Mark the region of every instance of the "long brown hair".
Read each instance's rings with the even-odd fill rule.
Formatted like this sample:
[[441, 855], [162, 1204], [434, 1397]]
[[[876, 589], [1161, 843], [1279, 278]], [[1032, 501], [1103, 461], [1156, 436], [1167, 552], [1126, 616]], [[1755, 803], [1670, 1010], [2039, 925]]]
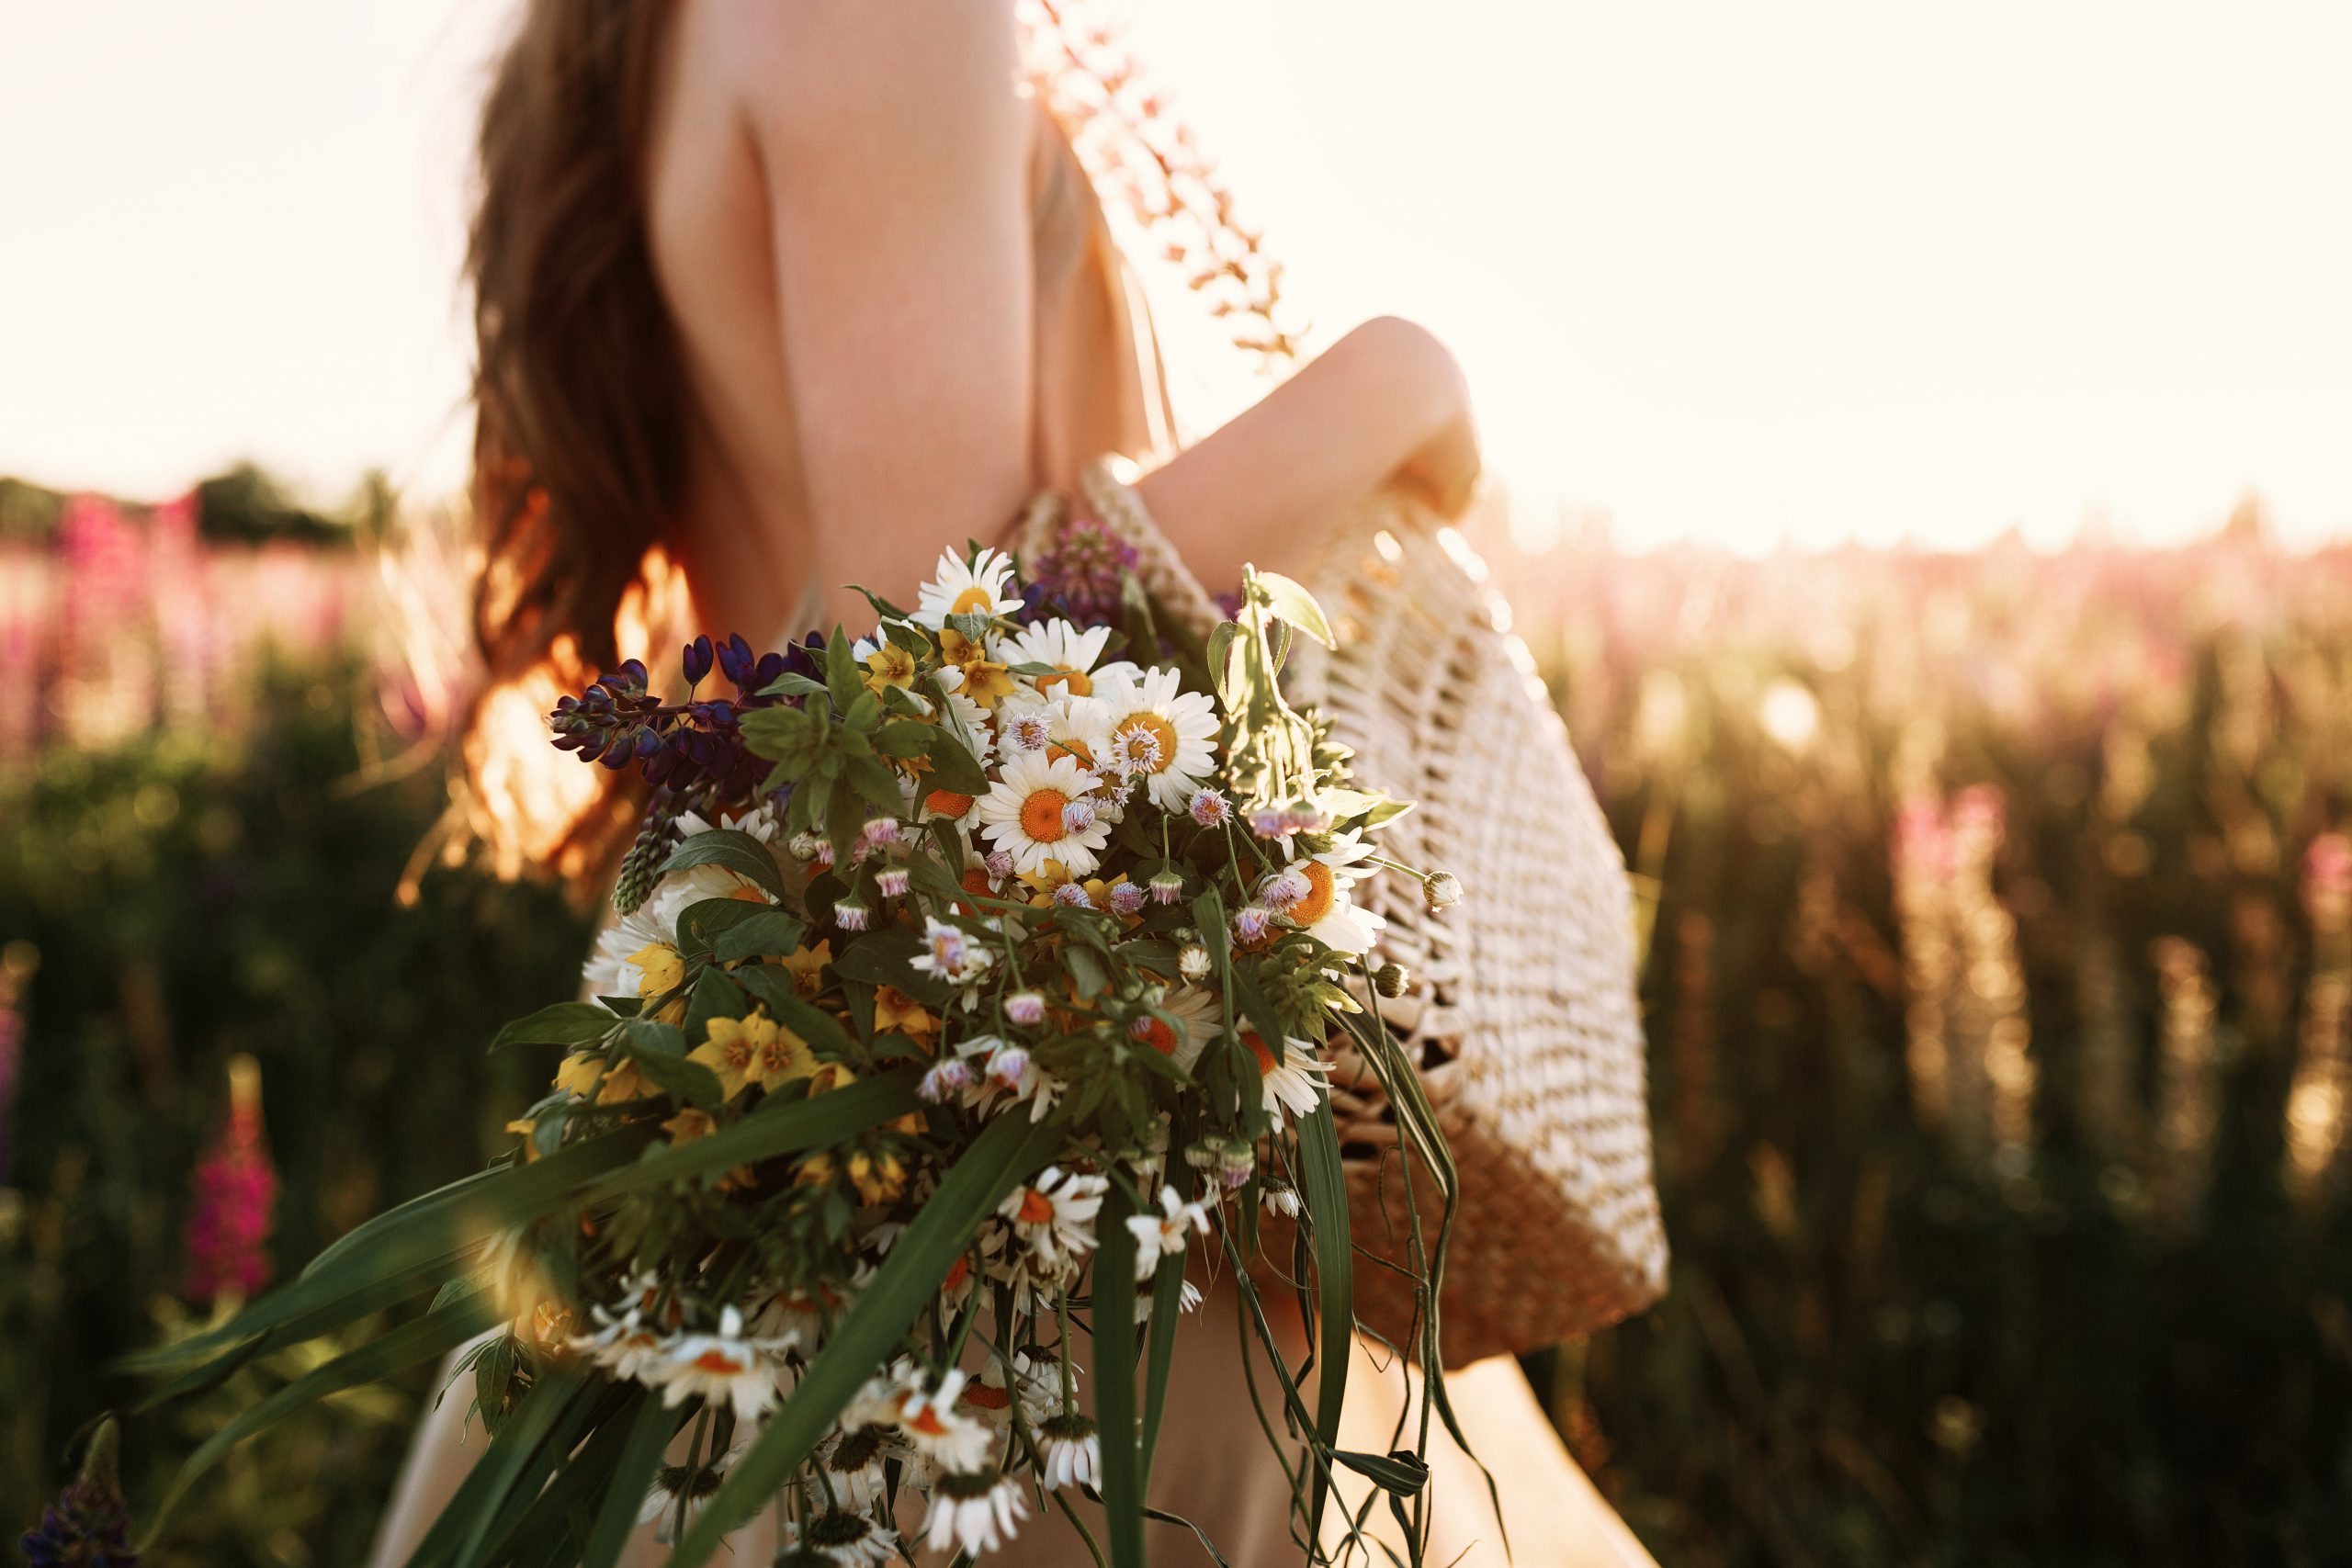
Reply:
[[[479, 137], [481, 186], [468, 257], [478, 342], [472, 505], [481, 554], [472, 619], [483, 679], [463, 725], [463, 784], [448, 824], [486, 846], [501, 873], [551, 872], [585, 895], [601, 882], [635, 824], [637, 799], [629, 775], [584, 766], [549, 746], [545, 716], [557, 699], [627, 657], [647, 657], [652, 633], [670, 630], [684, 585], [661, 544], [684, 478], [685, 386], [674, 331], [656, 284], [643, 213], [643, 164], [662, 33], [673, 0], [527, 0], [519, 28], [492, 79]], [[1276, 321], [1280, 272], [1237, 221], [1225, 186], [1108, 32], [1086, 21], [1072, 0], [1021, 0], [1031, 74], [1089, 169], [1234, 329], [1236, 342], [1271, 360], [1288, 360], [1296, 342]]]
[[683, 380], [676, 341], [654, 279], [642, 208], [642, 165], [658, 43], [671, 0], [531, 0], [489, 87], [479, 138], [481, 186], [467, 261], [478, 343], [472, 506], [481, 553], [472, 618], [483, 680], [463, 738], [469, 824], [505, 871], [543, 866], [573, 882], [596, 877], [628, 824], [625, 779], [552, 752], [543, 720], [556, 695], [628, 657], [641, 656], [649, 622], [672, 577], [659, 546], [684, 474]]

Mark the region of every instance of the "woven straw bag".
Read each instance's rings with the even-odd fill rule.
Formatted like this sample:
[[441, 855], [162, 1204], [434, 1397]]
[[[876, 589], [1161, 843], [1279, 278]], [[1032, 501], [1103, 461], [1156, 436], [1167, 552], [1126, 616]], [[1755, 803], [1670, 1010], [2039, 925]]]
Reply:
[[[1426, 505], [1386, 491], [1324, 531], [1319, 565], [1306, 577], [1337, 632], [1336, 652], [1302, 638], [1284, 676], [1290, 696], [1322, 710], [1364, 784], [1419, 804], [1383, 832], [1384, 847], [1403, 863], [1453, 872], [1466, 891], [1461, 904], [1432, 913], [1411, 881], [1392, 874], [1364, 883], [1364, 904], [1387, 919], [1382, 951], [1414, 975], [1407, 994], [1379, 1006], [1420, 1076], [1458, 1167], [1460, 1192], [1440, 1317], [1442, 1358], [1449, 1366], [1592, 1331], [1650, 1304], [1664, 1290], [1667, 1251], [1652, 1174], [1643, 1037], [1636, 998], [1630, 889], [1623, 864], [1554, 708], [1476, 553]], [[1394, 1119], [1370, 1071], [1343, 1051], [1331, 1076], [1358, 1247], [1402, 1261], [1409, 1235]], [[1095, 515], [1138, 553], [1137, 573], [1160, 604], [1203, 637], [1223, 615], [1106, 458], [1088, 468], [1081, 485]], [[1414, 1303], [1410, 1277], [1374, 1262], [1354, 1271], [1359, 1319], [1394, 1342], [1408, 1330]], [[1052, 541], [1057, 512], [1037, 508], [1024, 522], [1021, 547], [1029, 556]], [[1425, 1178], [1415, 1188], [1432, 1232], [1440, 1207]]]

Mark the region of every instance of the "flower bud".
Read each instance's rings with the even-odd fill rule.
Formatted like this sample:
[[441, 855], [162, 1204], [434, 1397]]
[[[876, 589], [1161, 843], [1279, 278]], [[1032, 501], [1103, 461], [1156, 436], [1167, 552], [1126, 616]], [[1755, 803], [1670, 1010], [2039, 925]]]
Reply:
[[1423, 889], [1430, 909], [1441, 910], [1459, 903], [1464, 895], [1462, 885], [1453, 874], [1441, 872], [1430, 874], [1424, 881]]
[[1211, 956], [1204, 946], [1197, 942], [1191, 942], [1182, 948], [1179, 954], [1178, 964], [1180, 975], [1186, 980], [1197, 982], [1205, 978], [1211, 970]]
[[1223, 794], [1213, 788], [1204, 787], [1195, 791], [1190, 798], [1188, 811], [1193, 820], [1202, 827], [1210, 828], [1219, 826], [1228, 818], [1229, 809]]
[[1017, 1045], [1007, 1044], [1000, 1047], [990, 1055], [988, 1066], [989, 1076], [1007, 1089], [1018, 1089], [1028, 1070], [1030, 1060], [1028, 1051]]
[[869, 851], [886, 848], [899, 840], [900, 829], [899, 821], [894, 818], [878, 817], [867, 820], [864, 825], [861, 833], [862, 843]]
[[1094, 803], [1081, 796], [1069, 801], [1064, 807], [1062, 814], [1062, 825], [1065, 833], [1072, 836], [1084, 834], [1094, 826], [1098, 813]]
[[910, 872], [904, 867], [893, 866], [878, 872], [876, 878], [877, 890], [882, 897], [894, 898], [903, 897], [908, 891], [910, 879]]
[[690, 687], [697, 684], [708, 675], [714, 661], [714, 649], [710, 638], [707, 635], [698, 637], [684, 649], [683, 665], [685, 681]]
[[1374, 974], [1373, 981], [1375, 991], [1383, 998], [1394, 998], [1403, 996], [1411, 984], [1411, 974], [1402, 965], [1392, 962], [1382, 964]]
[[1115, 912], [1123, 916], [1134, 916], [1140, 911], [1145, 901], [1145, 890], [1131, 883], [1122, 882], [1110, 888], [1107, 897], [1109, 907]]
[[1001, 881], [1013, 873], [1015, 862], [1011, 853], [1001, 849], [989, 851], [983, 858], [984, 867], [990, 877]]
[[1157, 903], [1164, 906], [1175, 904], [1182, 897], [1184, 883], [1182, 874], [1170, 868], [1159, 871], [1151, 877], [1148, 886], [1150, 897]]
[[1080, 883], [1068, 882], [1055, 887], [1051, 896], [1055, 905], [1067, 908], [1093, 908], [1094, 905], [1086, 888]]
[[843, 931], [858, 932], [865, 931], [869, 923], [869, 910], [862, 901], [854, 898], [839, 901], [833, 907], [833, 915], [836, 922]]
[[1041, 994], [1033, 990], [1024, 990], [1009, 995], [1004, 1000], [1004, 1012], [1008, 1021], [1017, 1025], [1031, 1026], [1042, 1022], [1046, 1014], [1046, 1003]]
[[1235, 937], [1243, 946], [1253, 946], [1266, 940], [1272, 930], [1272, 914], [1263, 907], [1253, 904], [1245, 907], [1235, 913], [1232, 923]]

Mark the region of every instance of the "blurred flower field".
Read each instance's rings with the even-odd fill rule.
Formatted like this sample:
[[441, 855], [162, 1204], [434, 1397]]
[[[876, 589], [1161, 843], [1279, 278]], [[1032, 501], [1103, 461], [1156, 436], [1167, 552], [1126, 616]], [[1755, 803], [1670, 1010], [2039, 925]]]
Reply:
[[[2285, 556], [2248, 513], [2210, 544], [2153, 554], [2087, 545], [2062, 554], [1618, 557], [1577, 543], [1498, 566], [1642, 886], [1659, 1175], [1677, 1256], [1672, 1294], [1642, 1320], [1528, 1361], [1577, 1453], [1664, 1563], [2325, 1563], [2352, 1558], [2352, 1261], [2342, 1151], [2352, 987], [2352, 550]], [[393, 893], [446, 798], [432, 745], [450, 684], [448, 647], [421, 635], [413, 544], [383, 558], [380, 497], [331, 520], [296, 512], [253, 474], [153, 512], [0, 485], [0, 1526], [31, 1525], [82, 1424], [127, 1395], [106, 1359], [301, 1260], [375, 1206], [477, 1166], [496, 1132], [447, 1108], [522, 1104], [526, 1065], [484, 1053], [496, 1021], [567, 983], [587, 925], [549, 894], [445, 868], [406, 906]], [[298, 1564], [356, 1562], [424, 1389], [413, 1383], [330, 1401], [220, 1470], [164, 1562]], [[149, 1496], [193, 1431], [295, 1370], [268, 1361], [125, 1438], [128, 1483]]]

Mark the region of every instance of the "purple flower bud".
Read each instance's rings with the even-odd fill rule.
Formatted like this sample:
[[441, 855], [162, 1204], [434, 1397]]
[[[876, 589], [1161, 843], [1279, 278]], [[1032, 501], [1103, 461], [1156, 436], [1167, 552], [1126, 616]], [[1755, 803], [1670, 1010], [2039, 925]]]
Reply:
[[861, 836], [863, 844], [869, 850], [884, 849], [898, 841], [899, 835], [899, 823], [896, 818], [877, 817], [867, 820], [863, 827]]
[[707, 635], [698, 637], [684, 649], [683, 663], [684, 677], [690, 687], [697, 684], [707, 676], [713, 667], [715, 653], [710, 638]]
[[1017, 1089], [1028, 1072], [1030, 1063], [1029, 1053], [1023, 1047], [1009, 1044], [999, 1047], [991, 1055], [987, 1066], [989, 1077], [1008, 1089]]
[[907, 868], [894, 866], [878, 872], [876, 878], [877, 890], [882, 897], [894, 898], [905, 896], [909, 888], [910, 878]]
[[1286, 912], [1307, 896], [1312, 889], [1306, 874], [1295, 866], [1289, 866], [1266, 879], [1260, 887], [1259, 896], [1261, 901], [1277, 913]]
[[1073, 836], [1084, 834], [1095, 825], [1097, 810], [1092, 801], [1081, 796], [1069, 801], [1063, 808], [1062, 823], [1065, 833]]
[[1094, 905], [1086, 888], [1078, 882], [1063, 883], [1053, 890], [1052, 898], [1056, 905], [1066, 908], [1092, 908]]
[[1001, 880], [1012, 874], [1014, 868], [1014, 859], [1011, 853], [1001, 849], [989, 851], [984, 857], [983, 864], [990, 878]]
[[1282, 809], [1265, 808], [1251, 812], [1249, 825], [1254, 835], [1261, 839], [1272, 839], [1279, 837], [1288, 830], [1289, 814]]
[[1144, 906], [1146, 896], [1142, 888], [1131, 883], [1121, 883], [1113, 886], [1108, 892], [1108, 902], [1114, 911], [1124, 917], [1130, 917], [1138, 913]]
[[970, 1066], [960, 1057], [949, 1057], [937, 1063], [923, 1075], [918, 1085], [918, 1095], [930, 1103], [941, 1103], [969, 1089], [975, 1081]]
[[1025, 990], [1009, 995], [1003, 1003], [1005, 1016], [1009, 1021], [1021, 1026], [1032, 1026], [1043, 1021], [1046, 1012], [1046, 1004], [1043, 996], [1033, 990]]
[[1155, 902], [1163, 906], [1172, 905], [1181, 898], [1184, 883], [1182, 874], [1172, 869], [1165, 869], [1152, 875], [1149, 884], [1149, 895]]
[[854, 932], [866, 931], [869, 921], [869, 911], [863, 902], [854, 899], [845, 899], [836, 903], [833, 908], [834, 919], [842, 931]]
[[1205, 828], [1216, 827], [1228, 819], [1229, 812], [1227, 801], [1220, 792], [1213, 788], [1204, 787], [1195, 791], [1190, 800], [1188, 808], [1193, 821]]
[[1263, 942], [1271, 931], [1272, 917], [1264, 907], [1253, 904], [1243, 908], [1235, 913], [1232, 919], [1232, 927], [1237, 941], [1245, 946], [1254, 946]]

